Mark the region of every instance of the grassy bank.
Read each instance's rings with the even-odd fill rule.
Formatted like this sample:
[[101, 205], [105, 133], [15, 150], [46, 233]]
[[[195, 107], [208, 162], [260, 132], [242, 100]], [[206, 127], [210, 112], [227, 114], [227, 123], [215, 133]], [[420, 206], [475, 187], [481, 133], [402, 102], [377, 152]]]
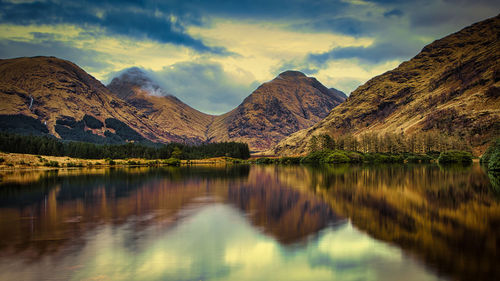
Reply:
[[180, 166], [183, 161], [174, 158], [164, 159], [147, 159], [139, 158], [117, 159], [87, 159], [58, 156], [45, 156], [28, 154], [10, 153], [4, 153], [0, 152], [0, 169], [44, 169], [63, 168], [111, 166]]

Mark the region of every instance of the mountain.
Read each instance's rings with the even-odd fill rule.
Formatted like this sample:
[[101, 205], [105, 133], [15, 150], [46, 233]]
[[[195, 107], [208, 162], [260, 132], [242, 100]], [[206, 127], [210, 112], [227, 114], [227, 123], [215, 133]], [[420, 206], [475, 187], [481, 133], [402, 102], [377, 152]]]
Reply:
[[332, 108], [342, 102], [344, 98], [332, 90], [326, 88], [314, 78], [310, 78], [299, 72], [288, 71], [281, 74], [273, 80], [261, 86], [242, 102], [235, 110], [219, 116], [209, 115], [192, 108], [173, 96], [168, 94], [140, 69], [132, 68], [115, 77], [107, 87], [73, 63], [53, 57], [32, 57], [0, 60], [0, 96], [2, 100], [0, 107], [0, 131], [30, 134], [49, 134], [68, 140], [102, 143], [116, 143], [128, 141], [151, 142], [181, 142], [192, 144], [206, 142], [239, 141], [247, 142], [252, 150], [257, 151], [268, 149], [282, 138], [298, 130], [309, 127], [326, 116]]
[[280, 74], [275, 79], [260, 86], [235, 109], [225, 114], [217, 116], [205, 114], [190, 107], [166, 92], [140, 69], [136, 68], [131, 68], [112, 80], [108, 87], [116, 96], [126, 101], [129, 105], [133, 106], [142, 117], [153, 121], [156, 125], [155, 129], [180, 136], [187, 140], [202, 142], [238, 141], [248, 143], [252, 151], [261, 151], [269, 148], [283, 138], [298, 130], [306, 128], [325, 117], [331, 109], [345, 100], [340, 91], [328, 89], [315, 79], [296, 71], [287, 71]]
[[346, 100], [348, 96], [343, 92], [334, 88], [330, 88], [329, 90], [336, 94], [336, 95], [342, 99], [342, 102]]
[[199, 143], [204, 142], [208, 139], [207, 134], [209, 125], [213, 122], [215, 116], [209, 115], [196, 110], [192, 108], [175, 97], [168, 94], [139, 68], [130, 68], [117, 77], [114, 78], [108, 86], [108, 89], [120, 98], [127, 102], [130, 106], [134, 107], [141, 118], [151, 121], [152, 127], [157, 135], [165, 136], [174, 135], [178, 137], [180, 141], [188, 143]]
[[283, 138], [297, 131], [311, 126], [326, 116], [330, 110], [345, 100], [342, 96], [324, 86], [314, 78], [307, 77], [303, 73], [296, 71], [285, 71], [272, 80], [261, 85], [236, 108], [229, 112], [216, 118], [209, 131], [209, 138], [218, 141], [233, 140], [247, 142], [255, 150], [264, 150], [275, 144]]
[[113, 143], [127, 141], [168, 141], [174, 138], [156, 135], [148, 120], [138, 115], [135, 108], [115, 96], [100, 82], [73, 63], [53, 57], [32, 57], [0, 60], [0, 94], [2, 101], [0, 108], [0, 130], [12, 132], [35, 134], [44, 134], [49, 133], [67, 140], [86, 141], [100, 143]]
[[324, 132], [334, 136], [350, 133], [357, 135], [368, 132], [384, 133], [389, 132], [411, 134], [431, 130], [438, 130], [443, 133], [458, 135], [471, 143], [477, 154], [483, 152], [488, 142], [500, 133], [500, 15], [493, 18], [477, 23], [451, 35], [425, 46], [421, 52], [409, 61], [404, 62], [396, 68], [372, 79], [352, 92], [345, 102], [333, 109], [325, 119], [310, 128], [296, 132], [282, 141], [269, 152], [284, 155], [304, 154], [310, 137]]

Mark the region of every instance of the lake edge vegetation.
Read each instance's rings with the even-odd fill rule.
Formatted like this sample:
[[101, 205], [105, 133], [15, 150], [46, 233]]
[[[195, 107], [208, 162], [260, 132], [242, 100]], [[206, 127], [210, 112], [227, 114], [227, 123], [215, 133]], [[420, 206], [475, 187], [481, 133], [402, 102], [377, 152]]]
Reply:
[[246, 143], [232, 142], [210, 143], [197, 145], [188, 145], [180, 143], [156, 144], [150, 144], [152, 145], [130, 142], [123, 144], [98, 144], [83, 142], [67, 141], [63, 141], [54, 137], [46, 136], [41, 136], [21, 135], [6, 133], [0, 133], [0, 151], [10, 153], [16, 153], [51, 156], [64, 156], [73, 158], [92, 159], [126, 159], [130, 158], [155, 159], [174, 159], [185, 160], [200, 159], [216, 157], [228, 157], [242, 159], [248, 159], [250, 155], [249, 147]]

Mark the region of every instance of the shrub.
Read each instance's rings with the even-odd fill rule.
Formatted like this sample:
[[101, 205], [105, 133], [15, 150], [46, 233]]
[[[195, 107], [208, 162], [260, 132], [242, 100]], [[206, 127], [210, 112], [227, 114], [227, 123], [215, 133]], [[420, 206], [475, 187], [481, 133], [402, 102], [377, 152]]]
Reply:
[[496, 149], [496, 145], [494, 144], [490, 146], [489, 146], [485, 152], [480, 159], [480, 163], [482, 164], [486, 164], [486, 166], [489, 162], [489, 160]]
[[411, 155], [406, 158], [406, 161], [409, 163], [430, 163], [433, 159], [432, 157], [428, 155], [423, 155], [420, 154], [416, 155]]
[[316, 163], [316, 164], [324, 162], [326, 158], [332, 151], [330, 150], [321, 150], [319, 151], [314, 151], [309, 154], [301, 159], [301, 163]]
[[363, 155], [361, 153], [355, 152], [346, 152], [347, 157], [349, 157], [350, 161], [350, 162], [355, 163], [362, 163], [363, 161]]
[[497, 147], [494, 152], [489, 159], [488, 164], [488, 169], [492, 171], [500, 171], [500, 147]]
[[164, 160], [161, 162], [165, 165], [170, 166], [180, 166], [181, 162], [179, 159], [173, 158], [169, 158]]
[[49, 162], [45, 162], [44, 165], [44, 166], [51, 167], [59, 167], [59, 163], [56, 161], [47, 161]]
[[272, 164], [274, 163], [274, 159], [265, 157], [261, 157], [261, 158], [256, 159], [255, 163], [258, 164]]
[[492, 171], [500, 171], [500, 139], [497, 139], [486, 151], [481, 158], [480, 161], [482, 164], [487, 165], [487, 168]]
[[0, 157], [0, 163], [6, 162], [4, 161], [6, 160], [2, 157]]
[[441, 152], [437, 151], [432, 150], [432, 151], [425, 152], [427, 153], [425, 154], [433, 159], [438, 159], [440, 155], [440, 153]]
[[330, 153], [324, 160], [323, 158], [323, 163], [348, 163], [350, 162], [350, 158], [344, 153], [339, 151], [337, 151]]
[[300, 162], [302, 158], [300, 157], [283, 157], [279, 159], [276, 161], [280, 164], [288, 165], [293, 164], [300, 164]]
[[453, 150], [449, 150], [451, 151], [442, 152], [439, 157], [438, 160], [439, 164], [450, 164], [454, 163], [461, 164], [471, 164], [472, 162], [472, 156], [469, 152], [463, 151]]
[[391, 159], [390, 158], [389, 156], [379, 153], [368, 153], [364, 155], [363, 161], [369, 163], [389, 163]]
[[404, 163], [405, 158], [404, 157], [403, 155], [391, 155], [390, 158], [390, 162], [393, 163]]

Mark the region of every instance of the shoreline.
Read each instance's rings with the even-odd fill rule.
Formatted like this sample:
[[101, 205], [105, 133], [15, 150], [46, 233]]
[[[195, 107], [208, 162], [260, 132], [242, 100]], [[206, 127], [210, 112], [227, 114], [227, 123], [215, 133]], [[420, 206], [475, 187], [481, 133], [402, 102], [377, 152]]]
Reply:
[[[202, 165], [219, 165], [238, 164], [242, 163], [251, 164], [260, 157], [252, 157], [248, 160], [244, 160], [227, 157], [219, 157], [203, 159], [185, 160], [180, 160], [175, 164], [169, 163], [167, 159], [151, 159], [139, 158], [117, 159], [91, 159], [73, 158], [65, 156], [45, 156], [29, 154], [13, 153], [8, 153], [0, 152], [0, 171], [18, 171], [22, 170], [26, 171], [37, 170], [72, 169], [81, 168], [99, 168], [122, 167], [140, 167], [163, 166], [179, 166]], [[479, 163], [479, 159], [474, 158], [472, 163]], [[272, 158], [279, 158], [277, 155]]]
[[170, 163], [165, 159], [152, 159], [138, 158], [116, 159], [89, 159], [75, 158], [64, 156], [48, 156], [17, 153], [8, 153], [0, 152], [0, 171], [21, 170], [46, 170], [63, 169], [86, 168], [124, 167], [137, 167], [160, 166], [213, 165], [223, 165], [236, 163], [242, 160], [228, 157], [220, 157], [203, 159], [187, 160], [179, 160], [178, 165]]

